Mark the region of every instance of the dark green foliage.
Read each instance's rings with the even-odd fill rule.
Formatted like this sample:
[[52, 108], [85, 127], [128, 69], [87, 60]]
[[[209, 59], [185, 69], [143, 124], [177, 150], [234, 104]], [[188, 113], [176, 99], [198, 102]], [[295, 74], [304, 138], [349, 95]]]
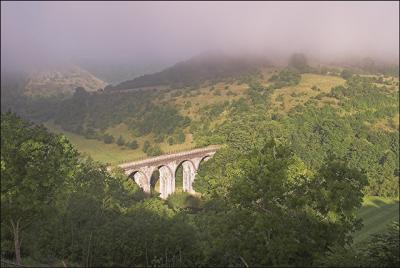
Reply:
[[196, 230], [188, 222], [184, 215], [179, 215], [169, 208], [160, 200], [156, 198], [144, 200], [145, 196], [136, 184], [118, 171], [110, 173], [102, 166], [88, 159], [78, 157], [76, 152], [64, 137], [50, 134], [42, 126], [35, 126], [19, 119], [11, 114], [2, 114], [1, 131], [1, 180], [2, 184], [1, 203], [1, 231], [2, 257], [6, 256], [13, 257], [14, 245], [10, 222], [19, 223], [19, 241], [23, 240], [21, 246], [22, 260], [24, 264], [26, 255], [40, 263], [47, 263], [53, 266], [90, 266], [94, 267], [105, 266], [192, 266], [202, 257], [197, 245]]
[[163, 152], [158, 144], [151, 145], [149, 141], [145, 141], [143, 147], [143, 152], [144, 152], [149, 156], [155, 156], [163, 154]]
[[399, 222], [394, 222], [387, 230], [381, 233], [371, 235], [369, 239], [366, 243], [353, 245], [350, 247], [344, 247], [336, 246], [331, 248], [331, 253], [317, 261], [319, 264], [324, 266], [349, 267], [399, 267], [400, 263], [399, 232]]
[[175, 144], [175, 141], [173, 137], [169, 137], [167, 141], [169, 145], [171, 145]]
[[190, 120], [188, 117], [184, 117], [179, 114], [176, 109], [166, 106], [168, 107], [155, 107], [144, 114], [141, 120], [135, 123], [132, 127], [139, 131], [140, 135], [144, 135], [150, 133], [154, 133], [155, 135], [166, 134], [172, 134], [175, 129], [180, 128], [184, 128], [190, 125]]
[[313, 85], [311, 89], [314, 91], [321, 91], [321, 89], [314, 85], [314, 87]]
[[[22, 257], [28, 256], [43, 263], [66, 262], [67, 266], [267, 266], [310, 266], [315, 265], [342, 266], [398, 266], [398, 228], [375, 237], [362, 249], [351, 246], [351, 234], [361, 226], [355, 215], [363, 195], [399, 196], [399, 135], [395, 122], [389, 125], [389, 130], [376, 128], [376, 124], [395, 119], [398, 112], [398, 92], [384, 87], [390, 79], [362, 77], [354, 74], [344, 84], [318, 96], [336, 98], [336, 106], [322, 105], [314, 99], [285, 113], [271, 107], [270, 95], [275, 87], [265, 87], [256, 76], [243, 76], [243, 83], [249, 84], [249, 90], [238, 100], [205, 106], [199, 110], [200, 121], [191, 122], [166, 103], [156, 106], [150, 102], [155, 96], [153, 91], [106, 93], [89, 93], [79, 88], [72, 98], [61, 101], [56, 119], [64, 128], [92, 138], [114, 139], [109, 135], [102, 135], [109, 126], [124, 122], [137, 134], [152, 133], [157, 140], [167, 139], [168, 144], [184, 142], [186, 129], [189, 125], [197, 145], [226, 144], [208, 161], [203, 161], [194, 184], [195, 190], [202, 193], [201, 200], [186, 193], [171, 195], [166, 202], [157, 198], [157, 194], [147, 197], [134, 182], [117, 171], [110, 173], [104, 167], [88, 159], [78, 156], [66, 140], [14, 117], [2, 115], [1, 181], [2, 187], [1, 235], [2, 255], [12, 258], [14, 253], [13, 235], [10, 229], [9, 215], [21, 216], [31, 223], [22, 227]], [[301, 78], [298, 70], [286, 69], [274, 77], [272, 83], [279, 86], [296, 85]], [[142, 149], [149, 157], [162, 154], [159, 145], [146, 141]], [[322, 71], [339, 76], [339, 71], [327, 69]], [[136, 148], [137, 142], [132, 141], [125, 146]], [[178, 174], [176, 182], [180, 183], [183, 174]], [[42, 111], [38, 117], [42, 119], [47, 112]]]
[[120, 135], [116, 142], [117, 145], [120, 146], [124, 146], [125, 145], [125, 141], [121, 135]]
[[347, 79], [351, 78], [353, 74], [350, 70], [346, 69], [345, 69], [341, 72], [341, 76], [342, 78], [347, 80]]
[[311, 70], [310, 66], [308, 66], [307, 60], [304, 54], [298, 53], [292, 55], [289, 60], [289, 67], [293, 68], [302, 73], [308, 72]]
[[77, 128], [85, 129], [89, 127], [96, 129], [103, 130], [111, 126], [124, 122], [128, 123], [131, 118], [140, 117], [146, 109], [152, 107], [147, 103], [152, 97], [154, 93], [151, 91], [137, 91], [135, 92], [113, 94], [107, 93], [76, 93], [72, 98], [63, 100], [59, 105], [54, 118], [55, 123], [61, 125], [63, 129], [73, 132], [76, 132]]
[[150, 142], [146, 140], [143, 145], [143, 152], [145, 152], [145, 154], [150, 147]]
[[272, 82], [272, 86], [276, 89], [288, 86], [296, 85], [300, 82], [301, 78], [301, 76], [299, 72], [293, 69], [284, 69], [278, 74], [273, 75], [270, 79], [269, 81]]
[[158, 144], [154, 144], [156, 145], [150, 146], [146, 152], [147, 155], [150, 156], [157, 156], [163, 154], [163, 152]]
[[43, 126], [37, 126], [21, 119], [11, 113], [1, 114], [1, 208], [2, 242], [7, 231], [11, 231], [9, 236], [16, 248], [10, 252], [15, 252], [17, 263], [20, 263], [20, 246], [26, 230], [31, 223], [46, 218], [51, 211], [51, 204], [55, 203], [59, 194], [68, 186], [68, 179], [73, 175], [73, 168], [77, 162], [77, 152], [64, 136], [49, 134]]
[[112, 135], [108, 134], [104, 134], [103, 137], [103, 139], [104, 143], [109, 144], [113, 143], [114, 141], [114, 137]]
[[[285, 132], [277, 121], [265, 122], [262, 114], [244, 115], [236, 114], [235, 125], [226, 125], [228, 146], [219, 150], [213, 158], [202, 163], [194, 186], [196, 190], [202, 193], [202, 199], [183, 193], [175, 193], [165, 202], [156, 197], [146, 197], [133, 180], [129, 180], [118, 170], [107, 172], [106, 167], [85, 158], [79, 157], [65, 139], [48, 133], [44, 128], [32, 126], [16, 117], [2, 115], [2, 139], [1, 156], [2, 200], [1, 221], [2, 227], [8, 225], [8, 216], [21, 210], [26, 218], [33, 207], [39, 217], [29, 218], [34, 220], [23, 229], [22, 254], [44, 263], [65, 262], [67, 266], [228, 266], [262, 266], [279, 265], [310, 266], [318, 263], [319, 258], [326, 255], [333, 246], [344, 248], [350, 244], [352, 232], [361, 226], [354, 213], [360, 207], [363, 194], [362, 190], [367, 181], [366, 176], [346, 162], [336, 159], [336, 154], [330, 154], [316, 169], [302, 160], [291, 147], [277, 141], [264, 142], [267, 136], [282, 137]], [[13, 256], [12, 237], [9, 228], [1, 228], [2, 255]], [[340, 142], [327, 132], [336, 122], [327, 121], [312, 127], [328, 143]], [[16, 200], [21, 200], [16, 207], [9, 206], [7, 200], [13, 196], [15, 183], [22, 177], [28, 193], [22, 192]], [[391, 239], [392, 235], [374, 240], [374, 245], [391, 245], [382, 247], [378, 251], [395, 252], [398, 240]], [[388, 254], [374, 255], [377, 246], [367, 251], [370, 257], [388, 265], [397, 262]], [[159, 153], [159, 146], [145, 142], [143, 149], [150, 155]], [[381, 158], [379, 163], [384, 166], [392, 161], [394, 156], [389, 153]], [[346, 128], [344, 122], [337, 122], [340, 129]], [[35, 179], [37, 174], [42, 174], [40, 183]], [[53, 161], [43, 161], [43, 157], [50, 157]], [[29, 192], [32, 186], [37, 190], [34, 194]], [[223, 135], [215, 131], [214, 135]], [[49, 197], [53, 202], [47, 203]]]
[[132, 80], [126, 81], [115, 86], [110, 86], [105, 89], [111, 91], [112, 91], [162, 85], [172, 85], [176, 87], [184, 87], [188, 86], [197, 88], [201, 84], [206, 81], [211, 81], [215, 83], [229, 78], [250, 75], [256, 73], [259, 66], [268, 65], [268, 62], [262, 61], [251, 62], [245, 59], [230, 57], [222, 55], [200, 55], [183, 62], [181, 62], [160, 72], [141, 76]]
[[361, 227], [355, 213], [361, 205], [363, 195], [362, 190], [366, 183], [366, 177], [358, 171], [347, 167], [345, 163], [338, 161], [328, 162], [320, 169], [316, 171], [311, 170], [285, 146], [269, 141], [261, 150], [255, 149], [246, 154], [240, 153], [237, 149], [229, 148], [220, 151], [200, 168], [199, 177], [195, 182], [196, 190], [200, 190], [209, 202], [204, 205], [204, 215], [198, 218], [200, 226], [208, 221], [208, 225], [219, 226], [214, 229], [203, 228], [202, 235], [207, 261], [214, 266], [241, 265], [240, 255], [250, 266], [292, 265], [299, 266], [310, 266], [319, 255], [326, 253], [329, 246], [336, 244], [345, 245], [351, 243], [351, 232]]
[[137, 149], [139, 148], [139, 144], [138, 143], [136, 140], [133, 140], [127, 144], [128, 148], [132, 149], [133, 150]]
[[[236, 147], [249, 148], [259, 143], [263, 138], [272, 135], [288, 141], [293, 150], [305, 163], [313, 168], [318, 168], [331, 157], [341, 158], [348, 162], [351, 167], [366, 171], [369, 183], [365, 191], [367, 195], [398, 196], [399, 145], [398, 130], [393, 126], [393, 132], [374, 130], [371, 126], [381, 120], [388, 119], [390, 123], [398, 111], [398, 92], [388, 91], [383, 90], [374, 85], [371, 79], [353, 75], [344, 86], [333, 87], [329, 94], [321, 93], [318, 98], [327, 96], [337, 98], [340, 102], [340, 108], [335, 108], [330, 106], [318, 107], [316, 102], [309, 101], [292, 109], [287, 116], [279, 115], [268, 107], [269, 94], [261, 95], [263, 90], [257, 90], [257, 84], [249, 90], [248, 101], [244, 98], [234, 101], [222, 111], [230, 112], [227, 120], [213, 129], [210, 128], [210, 121], [205, 116], [191, 129], [197, 142], [204, 145], [216, 143], [228, 143]], [[203, 115], [209, 114], [208, 110], [201, 110]], [[276, 123], [273, 130], [271, 121]]]
[[394, 267], [400, 267], [400, 254], [399, 223], [395, 222], [387, 231], [372, 236], [368, 244], [363, 252], [365, 256], [368, 266]]
[[168, 197], [167, 202], [168, 206], [172, 209], [177, 210], [175, 211], [184, 210], [189, 211], [193, 210], [195, 211], [201, 209], [201, 200], [198, 198], [186, 192], [175, 192]]

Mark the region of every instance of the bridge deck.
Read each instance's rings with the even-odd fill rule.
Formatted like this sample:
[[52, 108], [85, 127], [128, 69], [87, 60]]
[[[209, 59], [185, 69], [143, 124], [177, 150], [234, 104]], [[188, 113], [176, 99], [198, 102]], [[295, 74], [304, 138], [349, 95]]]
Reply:
[[153, 157], [138, 161], [135, 161], [118, 165], [118, 167], [122, 168], [123, 169], [129, 169], [135, 167], [154, 164], [160, 162], [164, 162], [165, 160], [169, 160], [171, 161], [175, 159], [180, 159], [185, 157], [203, 153], [208, 152], [214, 152], [222, 146], [214, 145], [213, 146], [209, 146], [204, 148], [202, 148], [176, 153], [162, 155], [155, 157]]

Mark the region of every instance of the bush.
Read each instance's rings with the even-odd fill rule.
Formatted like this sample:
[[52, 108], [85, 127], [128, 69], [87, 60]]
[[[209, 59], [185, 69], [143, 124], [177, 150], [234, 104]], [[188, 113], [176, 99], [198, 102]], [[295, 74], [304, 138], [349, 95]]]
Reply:
[[116, 142], [116, 143], [118, 146], [122, 146], [125, 145], [125, 141], [121, 135], [120, 135]]
[[173, 137], [169, 137], [167, 141], [169, 145], [171, 145], [175, 144], [175, 141]]
[[146, 140], [143, 145], [143, 152], [147, 153], [147, 152], [150, 147], [150, 142]]
[[167, 202], [168, 206], [173, 209], [175, 210], [188, 209], [200, 209], [201, 207], [201, 203], [200, 199], [194, 196], [187, 192], [174, 192], [168, 197]]
[[318, 89], [318, 87], [314, 85], [311, 89], [314, 91], [321, 91], [319, 87]]
[[151, 146], [147, 149], [146, 154], [149, 156], [157, 156], [163, 154], [163, 152], [158, 144], [154, 144], [156, 145]]
[[342, 78], [347, 80], [347, 79], [351, 78], [353, 74], [350, 70], [345, 69], [341, 72], [341, 76]]
[[273, 82], [273, 88], [277, 89], [280, 88], [287, 86], [296, 85], [300, 82], [301, 78], [301, 76], [299, 72], [293, 69], [287, 69], [283, 70], [278, 74], [273, 75], [268, 81]]
[[299, 54], [293, 54], [290, 59], [289, 62], [289, 66], [301, 72], [306, 72], [310, 71], [310, 67], [308, 65], [307, 60], [304, 54], [297, 53]]
[[136, 140], [132, 140], [129, 144], [128, 142], [128, 147], [133, 150], [138, 149], [139, 147], [139, 145], [137, 141]]
[[103, 142], [107, 144], [110, 144], [114, 142], [114, 138], [113, 136], [108, 134], [104, 134], [103, 138]]

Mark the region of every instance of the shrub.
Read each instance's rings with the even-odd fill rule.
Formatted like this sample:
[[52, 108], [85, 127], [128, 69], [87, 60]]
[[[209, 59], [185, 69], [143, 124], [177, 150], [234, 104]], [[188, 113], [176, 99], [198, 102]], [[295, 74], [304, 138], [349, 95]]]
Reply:
[[353, 74], [352, 73], [350, 70], [344, 69], [341, 73], [341, 75], [340, 75], [342, 78], [347, 80], [347, 79], [351, 78]]
[[139, 147], [139, 145], [137, 141], [136, 140], [132, 140], [129, 144], [128, 142], [128, 147], [133, 150], [138, 149]]
[[103, 142], [107, 144], [110, 144], [114, 142], [114, 138], [113, 136], [108, 134], [104, 134], [103, 138]]
[[118, 146], [122, 146], [125, 145], [125, 141], [121, 135], [120, 135], [116, 142], [116, 143]]
[[201, 201], [196, 197], [186, 192], [175, 192], [169, 196], [167, 200], [167, 203], [169, 207], [175, 210], [188, 209], [197, 209], [201, 208]]

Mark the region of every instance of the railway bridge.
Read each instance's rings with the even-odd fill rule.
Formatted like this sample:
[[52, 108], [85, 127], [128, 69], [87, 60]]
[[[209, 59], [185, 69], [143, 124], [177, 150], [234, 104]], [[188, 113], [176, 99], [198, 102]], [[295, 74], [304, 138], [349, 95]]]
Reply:
[[177, 153], [163, 155], [133, 162], [125, 163], [117, 166], [123, 169], [126, 175], [134, 179], [135, 182], [142, 188], [144, 192], [150, 193], [151, 185], [151, 179], [153, 172], [157, 170], [159, 171], [160, 188], [160, 198], [166, 199], [171, 193], [175, 192], [175, 177], [178, 167], [182, 164], [183, 172], [183, 191], [193, 193], [194, 191], [192, 185], [201, 162], [206, 161], [212, 157], [220, 146], [208, 146], [210, 147], [196, 149]]

